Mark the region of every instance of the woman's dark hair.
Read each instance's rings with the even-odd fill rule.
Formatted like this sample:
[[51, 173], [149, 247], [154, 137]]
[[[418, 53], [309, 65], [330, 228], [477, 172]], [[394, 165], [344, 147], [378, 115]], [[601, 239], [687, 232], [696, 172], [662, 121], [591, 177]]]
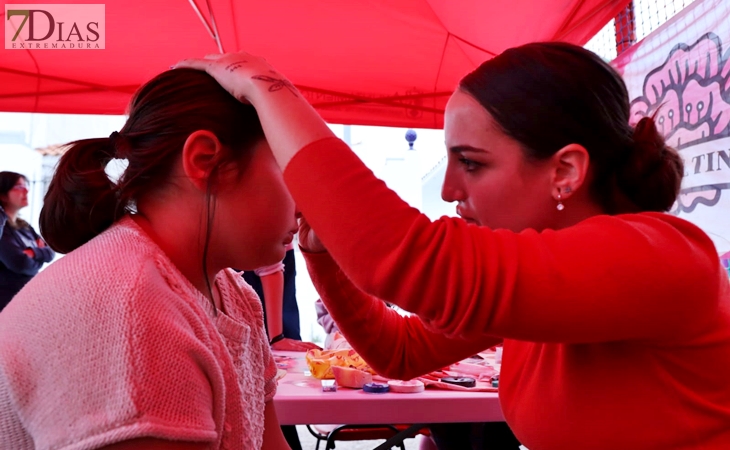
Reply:
[[663, 137], [659, 134], [652, 118], [645, 117], [633, 129], [629, 124], [629, 99], [625, 83], [613, 68], [592, 52], [572, 44], [552, 42], [548, 43], [533, 43], [510, 49], [483, 64], [460, 81], [460, 88], [475, 98], [489, 113], [504, 132], [522, 145], [527, 157], [536, 160], [548, 159], [564, 146], [574, 143], [582, 146], [588, 151], [591, 161], [592, 182], [590, 189], [592, 197], [610, 214], [646, 211], [667, 211], [676, 200], [683, 174], [683, 162], [676, 151], [666, 146]]
[[[45, 198], [40, 217], [40, 230], [48, 243], [56, 252], [67, 253], [79, 247], [106, 229], [133, 207], [140, 197], [152, 193], [168, 180], [188, 136], [198, 130], [208, 130], [217, 136], [225, 150], [208, 179], [208, 190], [210, 194], [220, 167], [228, 163], [245, 164], [253, 145], [265, 138], [254, 107], [238, 102], [205, 72], [189, 69], [176, 69], [162, 73], [141, 87], [131, 101], [127, 121], [121, 130], [107, 138], [88, 139], [72, 142], [60, 161]], [[128, 166], [116, 184], [112, 182], [104, 170], [112, 158], [127, 159]], [[208, 204], [208, 225], [212, 220], [209, 199]]]
[[[2, 197], [6, 197], [11, 189], [15, 186], [20, 179], [25, 180], [26, 184], [30, 184], [27, 177], [19, 173], [8, 171], [2, 171], [0, 174], [0, 204], [3, 208], [7, 208], [7, 202], [1, 199]], [[17, 217], [14, 224], [8, 221], [8, 225], [14, 228], [28, 228], [30, 225], [22, 219], [18, 218]]]

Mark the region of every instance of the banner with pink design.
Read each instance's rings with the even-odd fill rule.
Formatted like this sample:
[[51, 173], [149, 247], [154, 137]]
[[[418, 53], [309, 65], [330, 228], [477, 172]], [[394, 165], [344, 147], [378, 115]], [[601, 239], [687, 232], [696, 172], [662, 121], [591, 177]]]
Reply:
[[696, 0], [665, 24], [611, 62], [622, 74], [626, 82], [631, 100], [631, 123], [635, 124], [644, 116], [653, 115], [669, 144], [678, 150], [685, 163], [685, 171], [680, 196], [670, 212], [697, 224], [711, 237], [720, 254], [730, 251], [730, 0]]

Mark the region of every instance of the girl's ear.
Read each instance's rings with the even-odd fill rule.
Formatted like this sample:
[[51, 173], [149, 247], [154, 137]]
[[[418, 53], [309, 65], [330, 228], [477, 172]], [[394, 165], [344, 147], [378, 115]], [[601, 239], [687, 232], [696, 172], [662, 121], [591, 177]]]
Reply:
[[198, 130], [189, 135], [184, 144], [182, 154], [182, 165], [184, 174], [197, 189], [206, 193], [208, 176], [211, 172], [219, 160], [223, 148], [216, 135], [209, 131], [205, 130]]

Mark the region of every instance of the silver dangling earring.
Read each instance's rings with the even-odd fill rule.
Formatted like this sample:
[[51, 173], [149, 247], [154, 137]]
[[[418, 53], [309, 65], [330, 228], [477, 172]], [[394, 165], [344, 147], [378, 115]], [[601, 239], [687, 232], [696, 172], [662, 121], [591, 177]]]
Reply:
[[559, 193], [558, 192], [557, 199], [558, 202], [556, 208], [559, 212], [560, 211], [564, 210], [564, 206], [561, 200], [562, 200], [561, 194]]

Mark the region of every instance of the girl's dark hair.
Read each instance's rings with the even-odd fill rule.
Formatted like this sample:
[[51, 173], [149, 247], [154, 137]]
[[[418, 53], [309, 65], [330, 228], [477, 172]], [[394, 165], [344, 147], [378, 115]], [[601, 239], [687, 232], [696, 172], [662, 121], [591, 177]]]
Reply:
[[[8, 196], [10, 190], [14, 187], [21, 178], [29, 185], [29, 181], [27, 177], [19, 173], [8, 171], [2, 171], [0, 174], [0, 197]], [[27, 222], [20, 218], [16, 218], [14, 225], [9, 220], [7, 224], [15, 229], [31, 227]], [[0, 205], [4, 208], [7, 208], [7, 202], [0, 198]]]
[[[134, 206], [141, 196], [150, 194], [169, 180], [170, 174], [188, 136], [198, 130], [208, 130], [217, 136], [225, 150], [208, 178], [208, 191], [212, 190], [219, 167], [228, 163], [246, 164], [252, 145], [265, 138], [254, 107], [238, 102], [205, 72], [189, 69], [176, 69], [162, 73], [141, 87], [131, 101], [127, 121], [121, 130], [108, 138], [86, 139], [73, 142], [60, 160], [46, 196], [40, 216], [40, 230], [48, 243], [56, 252], [67, 253], [79, 247], [106, 229]], [[112, 158], [127, 159], [128, 166], [116, 184], [112, 182], [104, 170]], [[209, 194], [208, 209], [208, 225], [212, 219]]]
[[618, 73], [598, 56], [583, 48], [568, 43], [533, 43], [510, 49], [483, 64], [460, 81], [460, 88], [475, 98], [489, 113], [505, 133], [522, 144], [527, 157], [537, 160], [548, 159], [564, 146], [574, 143], [583, 146], [590, 154], [592, 175], [591, 194], [608, 214], [648, 211], [667, 211], [676, 200], [683, 174], [683, 162], [675, 150], [666, 146], [663, 137], [659, 134], [652, 118], [645, 117], [633, 129], [629, 124], [629, 99], [625, 84]]

